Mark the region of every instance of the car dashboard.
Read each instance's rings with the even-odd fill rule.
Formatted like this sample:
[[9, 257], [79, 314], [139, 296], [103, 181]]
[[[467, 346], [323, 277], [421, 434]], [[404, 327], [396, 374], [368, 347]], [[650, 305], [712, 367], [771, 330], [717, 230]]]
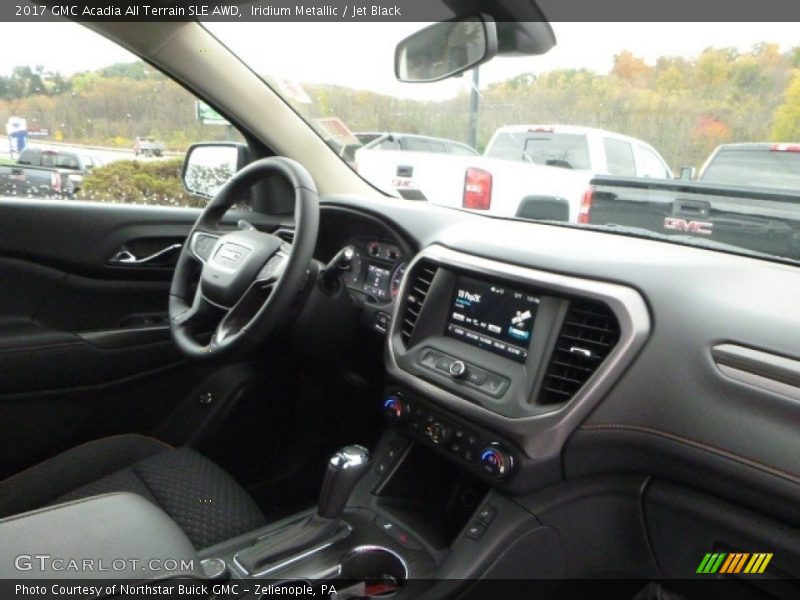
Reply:
[[[335, 242], [323, 236], [324, 259], [349, 242], [359, 250], [360, 266], [349, 276], [347, 287], [370, 307], [389, 316], [387, 327], [374, 327], [373, 333], [384, 336], [385, 386], [380, 408], [397, 429], [498, 488], [521, 494], [565, 479], [597, 473], [636, 470], [704, 486], [701, 473], [726, 472], [726, 480], [708, 479], [712, 492], [729, 491], [735, 497], [743, 485], [774, 493], [770, 502], [754, 491], [752, 502], [782, 516], [798, 518], [796, 499], [800, 475], [787, 457], [800, 448], [793, 423], [800, 419], [800, 409], [775, 387], [789, 380], [769, 365], [786, 359], [799, 368], [798, 319], [791, 307], [800, 292], [800, 273], [793, 267], [719, 252], [604, 232], [491, 218], [419, 203], [390, 200], [362, 204], [356, 199], [338, 197], [323, 199], [323, 231], [335, 231]], [[754, 349], [759, 357], [736, 362], [737, 377], [732, 377], [728, 350], [733, 346], [740, 355]], [[373, 328], [372, 317], [360, 322]]]

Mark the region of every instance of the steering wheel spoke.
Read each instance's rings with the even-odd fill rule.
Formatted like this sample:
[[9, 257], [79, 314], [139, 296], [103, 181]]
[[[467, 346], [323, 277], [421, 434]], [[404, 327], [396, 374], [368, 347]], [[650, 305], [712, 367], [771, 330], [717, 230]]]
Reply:
[[285, 252], [281, 249], [268, 259], [256, 276], [255, 283], [264, 288], [274, 286], [280, 278], [285, 270], [287, 262], [289, 258], [289, 253]]
[[176, 327], [189, 327], [196, 329], [208, 320], [213, 315], [215, 307], [204, 298], [199, 286], [198, 286], [191, 304], [180, 298], [176, 297], [170, 297], [170, 323]]

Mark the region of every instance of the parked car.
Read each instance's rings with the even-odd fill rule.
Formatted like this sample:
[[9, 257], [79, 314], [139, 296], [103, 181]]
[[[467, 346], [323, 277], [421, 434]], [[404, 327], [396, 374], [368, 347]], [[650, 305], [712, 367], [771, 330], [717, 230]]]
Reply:
[[81, 189], [84, 175], [97, 166], [102, 165], [102, 161], [88, 154], [69, 150], [33, 147], [27, 147], [21, 152], [16, 165], [0, 165], [0, 192], [7, 195], [18, 195], [40, 197], [51, 196], [70, 197]]
[[51, 197], [72, 197], [76, 190], [73, 178], [75, 174], [72, 170], [42, 167], [19, 164], [13, 165], [0, 165], [0, 195], [6, 196]]
[[724, 245], [737, 245], [747, 250], [768, 255], [800, 258], [800, 144], [772, 143], [721, 144], [708, 158], [695, 181], [678, 180], [666, 182], [607, 177], [598, 177], [592, 180], [590, 189], [584, 194], [578, 222], [594, 225], [611, 225], [649, 231], [657, 235], [693, 237]]
[[382, 189], [398, 193], [402, 198], [424, 200], [445, 206], [483, 211], [500, 216], [516, 216], [522, 209], [525, 217], [576, 222], [583, 193], [588, 189], [591, 178], [598, 173], [667, 179], [673, 177], [669, 166], [656, 150], [646, 142], [611, 132], [593, 128], [555, 125], [517, 125], [499, 128], [492, 137], [483, 156], [456, 156], [452, 154], [435, 156], [387, 151], [376, 152], [369, 145], [355, 152], [359, 173]]
[[139, 157], [139, 155], [161, 157], [164, 151], [164, 146], [153, 137], [136, 137], [136, 139], [133, 147], [134, 155]]
[[348, 144], [342, 147], [339, 152], [340, 156], [357, 169], [358, 165], [355, 159], [355, 153], [361, 149], [416, 152], [437, 153], [477, 156], [479, 152], [467, 144], [447, 139], [414, 134], [382, 132], [358, 132], [354, 134], [359, 140], [361, 144]]
[[26, 147], [19, 156], [18, 163], [22, 165], [59, 169], [64, 169], [70, 171], [69, 176], [73, 192], [79, 191], [82, 186], [83, 177], [94, 168], [105, 164], [100, 159], [89, 154], [71, 150], [31, 147]]

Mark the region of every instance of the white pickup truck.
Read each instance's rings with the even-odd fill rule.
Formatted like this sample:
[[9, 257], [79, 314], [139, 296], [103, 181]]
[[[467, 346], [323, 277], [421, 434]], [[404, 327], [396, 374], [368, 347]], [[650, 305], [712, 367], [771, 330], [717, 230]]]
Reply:
[[595, 128], [554, 125], [517, 125], [503, 127], [494, 132], [483, 156], [466, 156], [420, 152], [362, 149], [356, 151], [355, 160], [359, 174], [384, 191], [409, 199], [426, 200], [436, 204], [523, 218], [577, 222], [582, 222], [582, 200], [594, 175], [610, 175], [667, 179], [674, 177], [669, 166], [656, 150], [643, 141]]

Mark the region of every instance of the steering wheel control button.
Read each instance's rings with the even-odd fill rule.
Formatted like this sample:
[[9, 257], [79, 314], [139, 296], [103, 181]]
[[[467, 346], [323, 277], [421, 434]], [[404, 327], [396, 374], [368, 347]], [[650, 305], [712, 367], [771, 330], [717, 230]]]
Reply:
[[454, 360], [449, 366], [448, 371], [451, 376], [455, 379], [460, 379], [464, 378], [467, 374], [467, 369], [466, 365], [463, 361], [459, 360]]
[[391, 395], [384, 400], [383, 409], [384, 416], [391, 421], [400, 421], [407, 415], [407, 408], [401, 397], [398, 395]]
[[511, 456], [500, 444], [492, 443], [483, 450], [480, 454], [480, 462], [484, 472], [495, 478], [500, 479], [506, 477], [509, 473], [513, 465], [513, 460]]
[[200, 234], [196, 234], [194, 240], [193, 249], [195, 254], [204, 261], [208, 260], [216, 243], [218, 238], [214, 236]]

